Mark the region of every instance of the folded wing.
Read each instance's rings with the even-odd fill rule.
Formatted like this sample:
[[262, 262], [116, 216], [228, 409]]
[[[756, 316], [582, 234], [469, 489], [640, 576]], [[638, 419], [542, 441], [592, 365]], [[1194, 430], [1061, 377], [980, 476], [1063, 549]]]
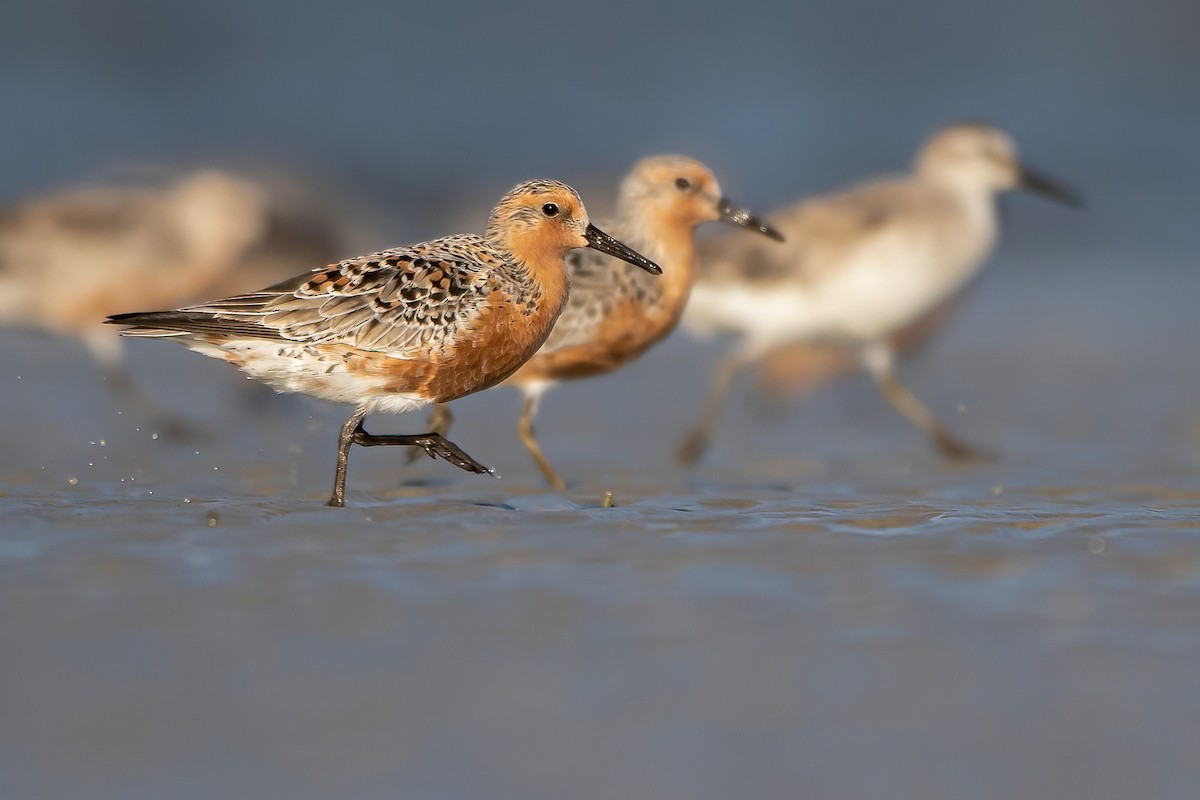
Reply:
[[492, 264], [479, 258], [486, 251], [477, 237], [459, 236], [349, 259], [287, 280], [259, 291], [174, 310], [115, 315], [108, 321], [132, 327], [124, 333], [134, 336], [195, 336], [230, 340], [247, 338], [287, 341], [308, 344], [344, 344], [361, 350], [383, 352], [401, 357], [406, 353], [424, 349], [437, 342], [453, 340], [460, 329], [468, 327], [481, 310], [494, 284]]

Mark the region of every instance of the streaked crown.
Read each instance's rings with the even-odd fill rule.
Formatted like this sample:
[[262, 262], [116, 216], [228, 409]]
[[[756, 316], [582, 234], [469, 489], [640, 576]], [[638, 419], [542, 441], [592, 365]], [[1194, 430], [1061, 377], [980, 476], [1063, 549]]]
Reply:
[[568, 250], [588, 246], [584, 235], [590, 222], [587, 210], [577, 192], [568, 185], [552, 180], [530, 180], [517, 185], [503, 196], [491, 213], [486, 236], [504, 249], [524, 259], [536, 253], [564, 255]]

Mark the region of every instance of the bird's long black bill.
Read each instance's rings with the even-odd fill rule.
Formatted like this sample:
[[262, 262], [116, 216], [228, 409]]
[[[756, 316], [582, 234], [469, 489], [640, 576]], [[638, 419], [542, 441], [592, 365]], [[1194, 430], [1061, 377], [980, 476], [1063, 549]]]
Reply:
[[784, 238], [778, 231], [768, 226], [746, 209], [735, 206], [728, 198], [721, 198], [718, 207], [721, 220], [759, 233], [779, 242], [783, 242]]
[[589, 224], [584, 235], [590, 248], [615, 257], [637, 266], [654, 275], [660, 275], [662, 271], [661, 267], [597, 228], [593, 225]]
[[1078, 208], [1083, 207], [1083, 199], [1078, 193], [1059, 182], [1038, 171], [1022, 165], [1020, 171], [1020, 187], [1066, 205]]

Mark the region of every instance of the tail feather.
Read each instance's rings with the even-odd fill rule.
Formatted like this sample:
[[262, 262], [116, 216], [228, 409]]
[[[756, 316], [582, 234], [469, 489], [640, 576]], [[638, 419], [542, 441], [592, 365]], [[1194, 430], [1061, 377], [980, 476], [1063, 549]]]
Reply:
[[138, 312], [110, 315], [105, 323], [129, 326], [120, 333], [125, 336], [144, 337], [158, 337], [194, 334], [209, 334], [231, 338], [283, 339], [277, 330], [249, 321], [224, 318], [208, 312], [179, 310], [175, 311]]

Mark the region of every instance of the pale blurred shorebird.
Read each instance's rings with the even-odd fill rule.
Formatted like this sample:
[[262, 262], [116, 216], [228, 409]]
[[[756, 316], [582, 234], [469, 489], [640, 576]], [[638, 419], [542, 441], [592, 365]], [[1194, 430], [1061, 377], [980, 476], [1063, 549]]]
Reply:
[[[838, 379], [855, 374], [862, 369], [861, 352], [844, 344], [816, 341], [796, 341], [773, 348], [757, 363], [753, 378], [753, 386], [771, 404], [778, 405], [794, 400]], [[918, 351], [954, 317], [962, 303], [962, 291], [951, 296], [903, 327], [891, 332], [887, 338], [888, 347], [898, 356]]]
[[341, 261], [256, 292], [174, 310], [113, 315], [108, 321], [127, 326], [123, 335], [173, 339], [200, 353], [225, 360], [280, 392], [300, 393], [356, 407], [340, 431], [332, 506], [344, 506], [347, 461], [351, 446], [411, 445], [473, 473], [492, 472], [436, 432], [417, 435], [371, 435], [362, 428], [365, 416], [376, 411], [399, 413], [450, 401], [497, 384], [515, 372], [541, 346], [566, 303], [569, 285], [564, 257], [570, 249], [588, 247], [613, 255], [656, 275], [660, 267], [591, 225], [584, 205], [573, 189], [556, 181], [528, 181], [510, 190], [493, 210], [484, 235], [457, 235]]
[[99, 366], [108, 386], [138, 415], [152, 417], [163, 432], [182, 432], [190, 429], [143, 393], [124, 369], [120, 336], [103, 322], [103, 315], [121, 308], [174, 306], [201, 299], [215, 291], [240, 291], [284, 278], [306, 264], [323, 263], [337, 256], [335, 231], [321, 219], [297, 219], [294, 210], [277, 209], [268, 189], [256, 181], [223, 171], [205, 169], [182, 175], [167, 186], [114, 186], [72, 190], [27, 201], [0, 212], [0, 325], [33, 329], [80, 339]]
[[77, 190], [30, 201], [0, 213], [0, 324], [33, 328], [80, 338], [99, 365], [110, 371], [122, 360], [119, 336], [103, 324], [103, 315], [126, 302], [153, 305], [186, 302], [236, 266], [267, 228], [265, 198], [257, 186], [226, 173], [208, 170], [188, 174], [167, 188], [115, 187]]
[[[651, 278], [641, 271], [595, 251], [577, 251], [567, 257], [572, 290], [566, 307], [543, 347], [506, 382], [520, 389], [524, 397], [517, 433], [550, 486], [560, 491], [567, 487], [544, 454], [534, 434], [533, 421], [543, 394], [560, 381], [606, 374], [637, 358], [675, 329], [687, 301], [695, 278], [696, 262], [693, 232], [704, 221], [721, 220], [778, 239], [780, 235], [724, 197], [715, 176], [704, 164], [681, 155], [647, 157], [636, 164], [620, 186], [615, 218], [603, 225], [615, 236], [663, 266], [662, 278]], [[448, 407], [440, 405], [430, 421], [431, 428], [444, 433], [452, 420]]]
[[724, 331], [741, 335], [737, 348], [718, 367], [703, 416], [683, 442], [678, 454], [681, 463], [695, 463], [707, 449], [731, 383], [740, 370], [780, 346], [796, 342], [830, 342], [853, 348], [887, 401], [929, 436], [939, 451], [950, 457], [967, 457], [974, 453], [901, 384], [894, 373], [894, 349], [888, 338], [949, 298], [981, 268], [997, 237], [996, 193], [1011, 189], [1026, 189], [1074, 206], [1080, 202], [1072, 192], [1019, 162], [1011, 137], [991, 126], [965, 123], [941, 129], [922, 146], [910, 176], [864, 184], [841, 193], [808, 199], [766, 218], [787, 238], [783, 246], [727, 235], [708, 243], [701, 253], [701, 272], [683, 323], [697, 333]]

